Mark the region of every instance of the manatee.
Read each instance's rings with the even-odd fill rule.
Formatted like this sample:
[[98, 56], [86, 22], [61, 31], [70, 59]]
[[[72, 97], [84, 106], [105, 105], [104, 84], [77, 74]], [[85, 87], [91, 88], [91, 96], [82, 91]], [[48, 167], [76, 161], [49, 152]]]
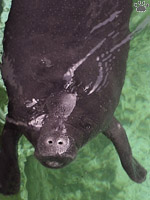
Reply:
[[34, 155], [40, 162], [44, 166], [50, 168], [61, 168], [67, 165], [75, 159], [79, 149], [99, 133], [103, 134], [111, 140], [115, 147], [120, 159], [122, 166], [130, 178], [135, 182], [140, 183], [144, 181], [146, 176], [146, 171], [133, 156], [124, 128], [114, 116], [114, 112], [118, 104], [122, 88], [124, 83], [129, 46], [129, 21], [132, 10], [132, 0], [92, 0], [54, 0], [13, 0], [11, 9], [5, 30], [3, 43], [4, 49], [1, 68], [2, 75], [7, 91], [9, 100], [8, 107], [8, 112], [1, 138], [0, 163], [0, 192], [7, 195], [18, 193], [20, 184], [20, 174], [18, 165], [17, 150], [17, 143], [22, 134], [29, 140], [35, 149]]

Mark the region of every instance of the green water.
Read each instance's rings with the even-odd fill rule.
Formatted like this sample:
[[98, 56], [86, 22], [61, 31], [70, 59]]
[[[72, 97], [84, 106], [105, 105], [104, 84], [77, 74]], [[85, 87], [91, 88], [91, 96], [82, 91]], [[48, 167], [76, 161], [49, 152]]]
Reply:
[[[150, 151], [150, 78], [150, 26], [147, 25], [144, 29], [133, 38], [130, 44], [130, 52], [129, 52], [127, 72], [125, 83], [119, 105], [116, 111], [115, 115], [122, 123], [127, 133], [134, 155], [145, 167], [148, 171], [147, 180], [141, 184], [136, 184], [130, 180], [122, 168], [117, 154], [111, 142], [102, 135], [98, 136], [81, 149], [76, 160], [71, 164], [65, 168], [58, 170], [45, 169], [33, 156], [33, 149], [29, 142], [24, 138], [22, 137], [19, 144], [19, 159], [21, 174], [21, 189], [19, 194], [8, 197], [0, 195], [0, 200], [81, 200], [150, 200], [150, 157], [149, 159]], [[0, 132], [2, 129], [7, 111], [7, 97], [1, 78], [0, 81]], [[136, 12], [134, 7], [130, 22], [130, 29], [133, 30], [149, 15], [150, 17], [150, 6], [145, 13]], [[0, 34], [0, 44], [2, 39], [3, 26], [5, 21], [6, 20], [10, 5], [10, 0], [5, 0], [4, 10], [0, 20], [1, 33]], [[0, 48], [2, 48], [1, 43]]]

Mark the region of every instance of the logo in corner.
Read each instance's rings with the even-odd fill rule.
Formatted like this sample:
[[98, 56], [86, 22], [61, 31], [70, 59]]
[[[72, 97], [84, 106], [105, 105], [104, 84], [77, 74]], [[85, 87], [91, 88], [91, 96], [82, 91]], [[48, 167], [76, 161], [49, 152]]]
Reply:
[[145, 1], [141, 2], [142, 1], [138, 1], [138, 3], [134, 3], [134, 7], [135, 7], [137, 12], [145, 12], [147, 8], [148, 6], [149, 8], [149, 3], [145, 3]]

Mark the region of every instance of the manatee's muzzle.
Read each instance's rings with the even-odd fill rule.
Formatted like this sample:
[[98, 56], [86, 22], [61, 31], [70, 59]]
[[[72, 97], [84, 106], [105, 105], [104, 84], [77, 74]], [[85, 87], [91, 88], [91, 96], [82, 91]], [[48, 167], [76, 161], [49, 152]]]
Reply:
[[56, 135], [46, 136], [42, 135], [38, 140], [37, 144], [35, 148], [35, 157], [45, 166], [51, 168], [59, 168], [63, 167], [71, 162], [75, 159], [77, 152], [77, 148], [75, 144], [73, 139], [65, 135], [61, 135], [61, 136], [54, 134]]

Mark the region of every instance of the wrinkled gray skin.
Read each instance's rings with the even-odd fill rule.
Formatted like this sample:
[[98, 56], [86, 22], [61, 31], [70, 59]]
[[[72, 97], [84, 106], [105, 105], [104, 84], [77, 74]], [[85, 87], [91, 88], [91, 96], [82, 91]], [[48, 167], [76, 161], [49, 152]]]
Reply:
[[0, 166], [0, 192], [4, 194], [13, 194], [19, 192], [20, 177], [17, 160], [17, 143], [21, 133], [25, 135], [35, 148], [35, 156], [44, 166], [52, 168], [60, 168], [71, 162], [76, 156], [79, 149], [92, 138], [101, 132], [107, 136], [113, 143], [119, 155], [123, 167], [131, 179], [136, 182], [140, 183], [145, 180], [146, 170], [133, 158], [125, 131], [121, 125], [113, 116], [115, 110], [118, 104], [125, 76], [127, 55], [129, 47], [128, 26], [130, 16], [132, 9], [131, 0], [81, 0], [77, 1], [73, 0], [13, 0], [9, 19], [6, 25], [4, 40], [4, 48], [3, 63], [1, 67], [3, 79], [7, 89], [9, 100], [8, 113], [1, 139]]

